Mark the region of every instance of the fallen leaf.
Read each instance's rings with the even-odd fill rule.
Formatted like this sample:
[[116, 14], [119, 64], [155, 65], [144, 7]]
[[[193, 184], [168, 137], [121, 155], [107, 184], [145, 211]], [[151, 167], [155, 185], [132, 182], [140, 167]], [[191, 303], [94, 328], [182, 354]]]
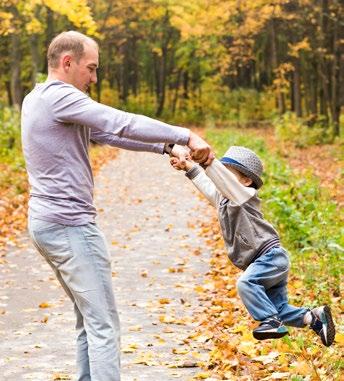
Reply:
[[47, 302], [43, 302], [39, 304], [39, 308], [45, 309], [43, 308], [48, 308], [52, 307], [52, 304], [51, 304]]
[[69, 376], [70, 375], [57, 373], [53, 375], [53, 379], [54, 381], [65, 380], [71, 380], [71, 377]]
[[142, 330], [142, 326], [140, 325], [134, 325], [136, 326], [132, 326], [127, 329], [132, 332], [137, 332]]
[[138, 345], [134, 343], [130, 344], [129, 344], [121, 350], [123, 351], [121, 352], [126, 353], [133, 353], [138, 349]]
[[166, 298], [161, 298], [160, 300], [159, 298], [159, 303], [164, 305], [165, 304], [170, 304], [170, 299]]

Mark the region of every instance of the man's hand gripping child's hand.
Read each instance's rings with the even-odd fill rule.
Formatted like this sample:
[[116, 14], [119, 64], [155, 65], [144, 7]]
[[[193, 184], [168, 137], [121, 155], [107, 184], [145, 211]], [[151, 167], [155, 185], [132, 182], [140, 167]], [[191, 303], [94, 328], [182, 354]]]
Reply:
[[172, 157], [170, 160], [171, 165], [177, 170], [182, 170], [187, 171], [191, 169], [195, 164], [189, 157], [184, 160], [180, 160], [180, 159], [176, 157]]

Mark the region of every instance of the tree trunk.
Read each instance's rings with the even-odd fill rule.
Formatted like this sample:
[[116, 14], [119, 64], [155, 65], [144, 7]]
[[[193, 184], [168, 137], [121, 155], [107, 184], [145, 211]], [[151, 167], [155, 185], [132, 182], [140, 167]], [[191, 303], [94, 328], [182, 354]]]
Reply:
[[19, 35], [15, 33], [11, 35], [11, 42], [10, 57], [11, 65], [10, 63], [11, 78], [10, 82], [12, 101], [14, 105], [21, 107], [22, 102], [23, 98], [23, 92], [21, 80], [21, 71], [20, 67], [21, 57], [21, 52], [20, 39]]
[[[47, 7], [46, 26], [47, 24], [46, 35], [46, 52], [51, 41], [54, 37], [54, 16], [53, 11], [52, 11], [48, 8]], [[45, 73], [49, 72], [48, 71], [48, 64], [46, 59], [43, 71]]]
[[325, 56], [328, 50], [327, 49], [326, 36], [328, 32], [328, 17], [327, 19], [328, 11], [328, 0], [321, 0], [321, 9], [322, 7], [320, 26], [321, 26], [320, 37], [322, 51], [320, 52], [319, 63], [320, 91], [320, 112], [325, 118], [328, 124], [328, 116], [329, 94], [328, 83], [327, 68], [327, 64]]
[[40, 57], [38, 49], [38, 37], [35, 33], [29, 37], [30, 47], [32, 62], [32, 70], [31, 77], [32, 87], [34, 87], [36, 83], [37, 79], [37, 75], [39, 71], [40, 67]]
[[128, 76], [130, 62], [129, 64], [129, 62], [130, 58], [128, 52], [128, 48], [127, 41], [124, 45], [123, 43], [122, 50], [121, 48], [124, 57], [124, 61], [121, 66], [120, 68], [121, 88], [120, 98], [125, 104], [128, 98], [129, 90]]
[[172, 102], [172, 114], [175, 115], [176, 107], [179, 93], [179, 89], [182, 72], [181, 68], [180, 70], [179, 68], [177, 75], [177, 77], [176, 81], [174, 94]]
[[188, 99], [189, 97], [189, 75], [188, 71], [185, 71], [183, 75], [183, 97], [184, 99]]
[[294, 92], [293, 90], [294, 96], [294, 108], [295, 112], [298, 117], [302, 117], [302, 113], [301, 92], [301, 88], [300, 67], [300, 63], [298, 58], [297, 57], [294, 61], [293, 82]]
[[[276, 34], [275, 29], [274, 20], [272, 19], [269, 25], [270, 26], [271, 44], [271, 55], [272, 65], [273, 71], [276, 70], [279, 64], [278, 61], [278, 57], [276, 39]], [[279, 113], [280, 115], [284, 113], [285, 111], [285, 103], [284, 96], [281, 90], [278, 87], [277, 92], [277, 101]]]
[[9, 106], [12, 106], [13, 104], [13, 102], [11, 90], [11, 86], [10, 81], [5, 81], [6, 92], [7, 94], [8, 102]]
[[339, 122], [341, 105], [340, 98], [340, 63], [341, 57], [339, 36], [338, 35], [338, 31], [339, 25], [338, 20], [334, 20], [333, 37], [333, 55], [334, 57], [332, 65], [332, 78], [331, 83], [332, 81], [331, 92], [331, 106], [332, 122], [334, 126], [334, 136], [340, 136], [340, 124]]
[[158, 103], [158, 107], [156, 112], [156, 116], [160, 116], [162, 113], [164, 107], [166, 91], [166, 74], [167, 54], [167, 47], [162, 48], [162, 56], [160, 61], [159, 80], [159, 84]]
[[311, 64], [310, 71], [310, 113], [315, 117], [318, 113], [317, 99], [318, 89], [318, 79], [316, 74], [317, 72], [317, 64], [313, 58], [312, 66]]
[[136, 96], [138, 92], [138, 86], [139, 74], [138, 65], [139, 59], [137, 55], [137, 38], [138, 37], [134, 36], [131, 41], [131, 48], [132, 46], [131, 53], [131, 74], [130, 78], [131, 89], [134, 95]]

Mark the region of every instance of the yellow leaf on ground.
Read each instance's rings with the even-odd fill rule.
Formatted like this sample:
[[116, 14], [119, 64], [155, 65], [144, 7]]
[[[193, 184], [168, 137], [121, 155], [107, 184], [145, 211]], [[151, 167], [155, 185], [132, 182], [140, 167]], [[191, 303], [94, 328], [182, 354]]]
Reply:
[[172, 353], [177, 354], [185, 354], [189, 353], [190, 350], [185, 348], [179, 348], [181, 349], [175, 348], [173, 348], [172, 351]]
[[69, 376], [70, 375], [57, 373], [53, 375], [53, 379], [54, 381], [65, 380], [71, 380], [71, 377]]
[[290, 373], [288, 372], [275, 372], [273, 373], [267, 377], [262, 379], [261, 381], [276, 380], [285, 380], [289, 379]]
[[194, 291], [198, 293], [200, 293], [204, 292], [204, 288], [203, 287], [199, 285], [199, 286], [194, 287]]
[[272, 363], [275, 359], [275, 358], [279, 356], [279, 352], [270, 352], [269, 354], [265, 355], [257, 356], [252, 359], [255, 361], [260, 362], [264, 364], [264, 365], [267, 364]]
[[210, 374], [206, 372], [203, 372], [196, 374], [194, 378], [197, 379], [205, 379], [209, 378]]
[[339, 344], [344, 345], [344, 334], [342, 333], [337, 333], [335, 337], [335, 342]]
[[255, 348], [253, 341], [242, 341], [239, 345], [238, 349], [243, 353], [251, 357], [253, 357], [257, 355], [257, 348]]
[[41, 309], [45, 308], [49, 308], [53, 306], [49, 303], [47, 302], [43, 302], [39, 304], [39, 308], [43, 308]]
[[176, 319], [170, 316], [162, 315], [159, 317], [159, 321], [162, 323], [169, 324], [175, 323], [176, 321]]
[[158, 365], [158, 362], [154, 360], [153, 359], [153, 355], [151, 352], [147, 352], [142, 354], [132, 363], [136, 364], [140, 364], [150, 366], [154, 366]]
[[122, 350], [123, 353], [133, 353], [138, 349], [138, 345], [135, 343], [131, 343], [133, 344], [129, 344], [124, 348]]
[[309, 364], [307, 362], [303, 361], [295, 361], [290, 365], [293, 369], [293, 373], [296, 373], [294, 374], [305, 376], [313, 374], [313, 370]]
[[159, 303], [162, 304], [169, 304], [170, 302], [171, 301], [167, 298], [161, 298], [160, 300], [159, 298]]
[[142, 326], [140, 325], [134, 325], [136, 326], [132, 326], [127, 329], [132, 332], [137, 332], [142, 330]]

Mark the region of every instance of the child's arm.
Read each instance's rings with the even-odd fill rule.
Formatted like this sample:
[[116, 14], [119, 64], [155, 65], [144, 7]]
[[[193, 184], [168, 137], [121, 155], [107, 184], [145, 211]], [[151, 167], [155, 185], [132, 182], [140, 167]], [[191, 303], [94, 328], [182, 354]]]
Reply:
[[183, 164], [176, 158], [171, 158], [171, 163], [174, 168], [179, 170], [183, 170], [186, 172], [186, 176], [191, 180], [196, 187], [207, 199], [214, 207], [218, 206], [221, 198], [221, 194], [217, 191], [216, 187], [209, 177], [207, 177], [203, 169], [190, 160], [186, 160]]
[[242, 185], [234, 174], [227, 169], [219, 160], [215, 159], [214, 160], [211, 165], [206, 168], [205, 172], [208, 177], [212, 180], [216, 187], [223, 196], [240, 205], [244, 203], [253, 196], [257, 191], [253, 188]]

